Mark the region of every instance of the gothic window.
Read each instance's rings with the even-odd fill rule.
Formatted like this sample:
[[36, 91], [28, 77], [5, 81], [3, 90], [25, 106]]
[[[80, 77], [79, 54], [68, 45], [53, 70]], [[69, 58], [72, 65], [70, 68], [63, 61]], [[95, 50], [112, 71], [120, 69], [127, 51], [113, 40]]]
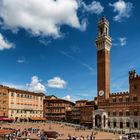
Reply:
[[134, 90], [138, 89], [137, 88], [136, 84], [135, 86], [134, 84]]
[[104, 28], [100, 27], [100, 35], [104, 34], [103, 33], [103, 29]]
[[110, 127], [110, 121], [108, 121], [108, 127]]
[[130, 116], [130, 112], [128, 110], [126, 113], [126, 116]]
[[115, 120], [113, 123], [113, 124], [114, 129], [117, 125], [117, 122]]
[[134, 85], [134, 94], [138, 93], [135, 91], [137, 91], [137, 87], [138, 86]]
[[108, 116], [110, 116], [110, 112], [108, 112]]
[[122, 102], [124, 100], [121, 98], [119, 98], [119, 102]]
[[119, 116], [123, 116], [123, 112], [119, 112]]
[[133, 97], [133, 100], [134, 102], [137, 101], [137, 97]]
[[134, 116], [138, 116], [138, 111], [136, 109], [134, 112]]
[[120, 122], [120, 128], [123, 128], [123, 122]]
[[138, 123], [136, 122], [134, 122], [134, 128], [138, 128]]
[[113, 116], [116, 116], [116, 112], [113, 112]]
[[108, 35], [108, 31], [106, 27], [106, 35]]
[[129, 98], [127, 96], [126, 101], [127, 102], [129, 102]]
[[126, 122], [126, 127], [130, 128], [128, 127], [130, 127], [130, 122]]
[[115, 103], [116, 102], [116, 98], [113, 98], [113, 102]]

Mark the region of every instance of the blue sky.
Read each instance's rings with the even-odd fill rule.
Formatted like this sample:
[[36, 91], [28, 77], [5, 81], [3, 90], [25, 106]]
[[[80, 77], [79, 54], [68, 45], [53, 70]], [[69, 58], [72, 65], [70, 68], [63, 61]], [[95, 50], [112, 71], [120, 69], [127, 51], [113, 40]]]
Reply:
[[86, 99], [92, 100], [96, 96], [97, 82], [96, 51], [95, 40], [97, 34], [97, 21], [104, 15], [107, 17], [110, 23], [110, 36], [112, 37], [111, 60], [111, 92], [128, 91], [128, 71], [134, 68], [140, 75], [139, 38], [140, 14], [139, 10], [140, 2], [137, 0], [110, 0], [106, 1], [100, 0], [96, 1], [88, 0], [66, 0], [25, 0], [24, 2], [20, 0], [0, 0], [0, 63], [1, 67], [0, 74], [0, 84], [2, 84], [14, 87], [38, 92], [43, 91], [48, 95], [53, 94], [59, 97], [71, 100]]

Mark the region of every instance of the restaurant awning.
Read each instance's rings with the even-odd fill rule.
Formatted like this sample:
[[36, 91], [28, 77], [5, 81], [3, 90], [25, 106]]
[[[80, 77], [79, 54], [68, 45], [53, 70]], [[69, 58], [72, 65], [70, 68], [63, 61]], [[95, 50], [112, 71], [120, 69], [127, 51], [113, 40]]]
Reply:
[[29, 119], [33, 121], [45, 121], [46, 119], [47, 118], [39, 117], [30, 117]]
[[15, 132], [17, 130], [0, 130], [0, 135], [7, 134], [9, 134]]
[[0, 118], [0, 121], [13, 121], [13, 119], [9, 118]]

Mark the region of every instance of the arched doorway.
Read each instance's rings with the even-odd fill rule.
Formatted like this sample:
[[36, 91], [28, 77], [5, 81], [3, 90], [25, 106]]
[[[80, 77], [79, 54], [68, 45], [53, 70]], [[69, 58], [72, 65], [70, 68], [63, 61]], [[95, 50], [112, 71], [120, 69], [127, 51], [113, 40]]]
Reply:
[[97, 109], [99, 110], [94, 110], [93, 115], [93, 128], [102, 128], [103, 129], [108, 127], [107, 123], [108, 125], [108, 114], [106, 110], [102, 109]]
[[102, 123], [101, 117], [98, 113], [95, 117], [95, 125], [97, 128], [101, 128], [101, 121]]

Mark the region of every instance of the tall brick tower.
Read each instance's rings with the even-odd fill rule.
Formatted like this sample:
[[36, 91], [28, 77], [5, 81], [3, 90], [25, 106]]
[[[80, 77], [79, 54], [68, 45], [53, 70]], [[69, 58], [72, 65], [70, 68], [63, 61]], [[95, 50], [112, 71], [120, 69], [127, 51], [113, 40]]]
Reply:
[[102, 17], [98, 22], [98, 35], [96, 39], [97, 57], [97, 87], [98, 101], [98, 105], [100, 106], [104, 106], [107, 99], [109, 99], [110, 89], [110, 55], [111, 43], [111, 39], [109, 35], [109, 23], [106, 17]]

